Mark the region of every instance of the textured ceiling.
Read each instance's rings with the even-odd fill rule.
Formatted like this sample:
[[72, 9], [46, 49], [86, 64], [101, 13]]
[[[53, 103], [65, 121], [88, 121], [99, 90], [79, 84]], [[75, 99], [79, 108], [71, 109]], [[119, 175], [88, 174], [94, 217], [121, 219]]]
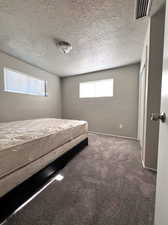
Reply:
[[[146, 19], [135, 21], [135, 0], [0, 0], [0, 49], [7, 53], [25, 61], [61, 76], [66, 76], [84, 73], [116, 67], [136, 62], [140, 60], [141, 53], [146, 29]], [[71, 43], [73, 48], [70, 54], [64, 55], [57, 49], [54, 42], [54, 38], [65, 40]]]

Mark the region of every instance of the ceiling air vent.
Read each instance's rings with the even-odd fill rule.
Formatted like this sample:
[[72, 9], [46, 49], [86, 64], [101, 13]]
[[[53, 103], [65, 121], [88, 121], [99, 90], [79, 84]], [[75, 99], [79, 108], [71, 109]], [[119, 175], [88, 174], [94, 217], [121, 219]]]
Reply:
[[136, 15], [136, 19], [138, 19], [144, 17], [148, 15], [149, 6], [151, 2], [151, 0], [137, 0]]

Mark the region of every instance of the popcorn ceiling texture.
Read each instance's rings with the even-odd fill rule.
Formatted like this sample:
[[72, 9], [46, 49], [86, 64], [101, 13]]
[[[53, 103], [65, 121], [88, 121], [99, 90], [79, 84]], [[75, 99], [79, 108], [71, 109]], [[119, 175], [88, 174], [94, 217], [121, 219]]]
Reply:
[[[0, 49], [9, 54], [61, 76], [65, 76], [78, 74], [120, 66], [132, 63], [140, 60], [141, 53], [146, 29], [147, 19], [135, 21], [135, 0], [60, 0], [28, 0], [0, 0], [0, 25], [1, 29], [0, 36]], [[73, 49], [70, 54], [66, 55], [61, 54], [55, 45], [54, 38], [58, 38], [71, 42]]]

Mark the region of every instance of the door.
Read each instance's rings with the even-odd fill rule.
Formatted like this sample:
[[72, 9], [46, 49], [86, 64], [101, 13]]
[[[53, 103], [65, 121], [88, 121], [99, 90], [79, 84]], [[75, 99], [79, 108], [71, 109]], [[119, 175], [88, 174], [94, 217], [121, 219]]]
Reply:
[[158, 172], [157, 176], [156, 197], [155, 218], [155, 225], [168, 225], [168, 0], [166, 0], [166, 7], [165, 28], [165, 34], [164, 45], [163, 66], [162, 82], [161, 101], [161, 112], [165, 112], [167, 116], [167, 118], [165, 122], [160, 122], [159, 146], [158, 161]]
[[140, 121], [142, 121], [141, 125], [140, 134], [140, 143], [142, 150], [144, 147], [144, 124], [145, 114], [144, 116], [145, 108], [144, 110], [145, 106], [145, 88], [146, 90], [145, 86], [146, 88], [145, 79], [145, 69], [146, 65], [144, 65], [140, 75], [141, 79], [140, 86]]
[[142, 150], [142, 157], [143, 163], [145, 160], [145, 150], [146, 132], [146, 122], [147, 114], [146, 116], [147, 108], [147, 82], [148, 78], [147, 67], [147, 56], [148, 48], [146, 45], [145, 59], [143, 67], [141, 71], [140, 78], [140, 100], [139, 98], [140, 104], [140, 122], [141, 120], [139, 134], [140, 143]]

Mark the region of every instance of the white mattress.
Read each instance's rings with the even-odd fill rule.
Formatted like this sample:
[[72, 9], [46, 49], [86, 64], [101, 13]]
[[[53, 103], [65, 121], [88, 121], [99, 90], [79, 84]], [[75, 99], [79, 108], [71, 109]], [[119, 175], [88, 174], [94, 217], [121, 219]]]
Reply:
[[66, 120], [50, 118], [46, 118], [44, 119], [38, 119], [32, 120], [18, 121], [6, 123], [0, 123], [0, 178], [1, 178], [34, 161], [47, 154], [53, 150], [59, 147], [77, 137], [88, 132], [88, 124], [84, 121]]
[[75, 138], [61, 146], [52, 151], [36, 160], [16, 170], [16, 171], [9, 174], [0, 179], [0, 197], [1, 197], [7, 193], [12, 189], [23, 182], [24, 181], [43, 168], [65, 153], [70, 150], [79, 143], [85, 139], [88, 138], [88, 134], [86, 133]]

